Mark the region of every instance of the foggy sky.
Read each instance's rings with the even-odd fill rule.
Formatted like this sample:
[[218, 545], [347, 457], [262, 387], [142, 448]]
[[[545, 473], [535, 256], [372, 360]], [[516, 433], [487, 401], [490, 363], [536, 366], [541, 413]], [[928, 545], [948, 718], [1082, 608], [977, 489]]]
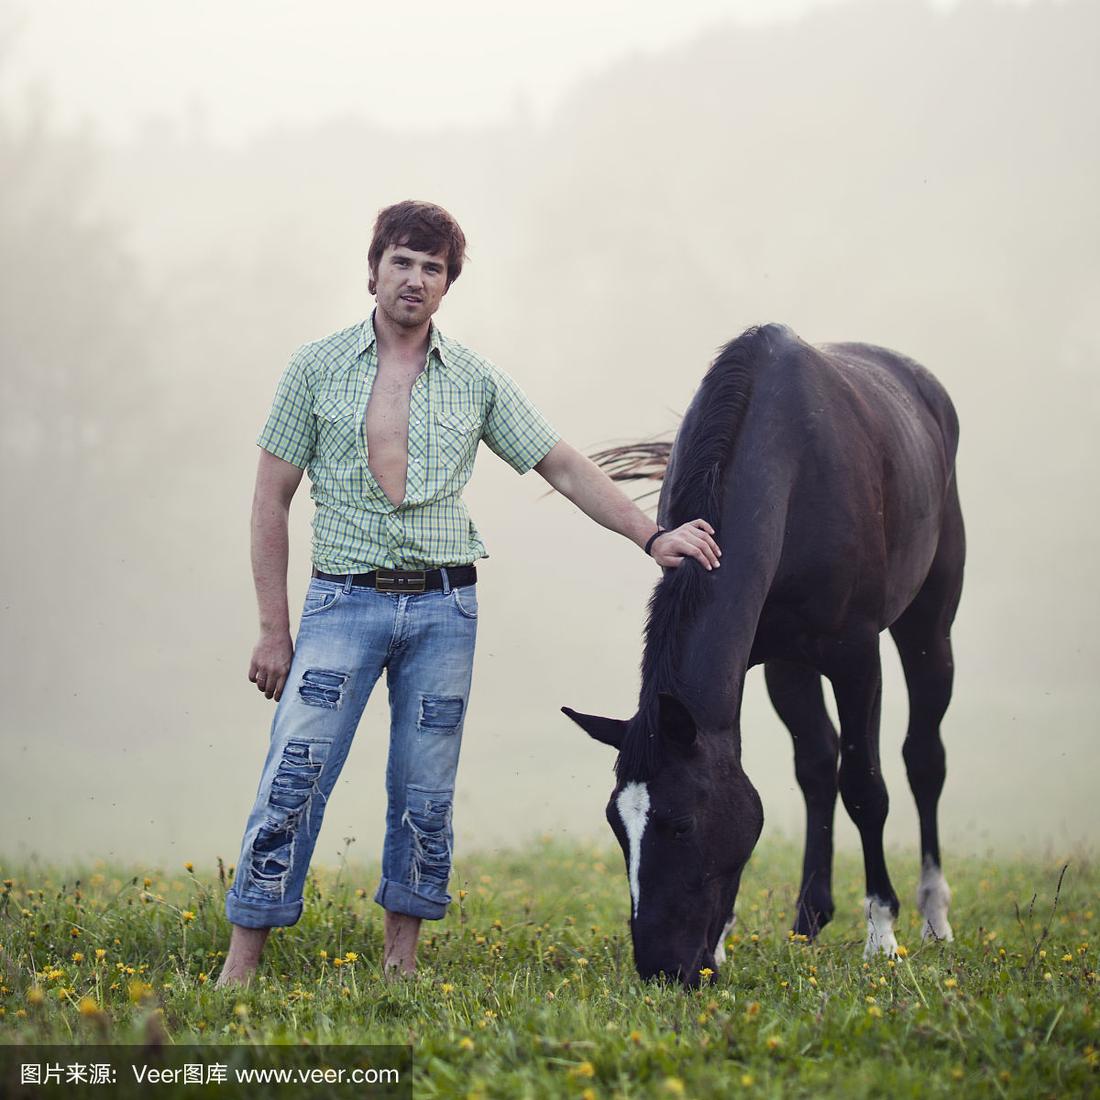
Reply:
[[[704, 34], [716, 24], [733, 20], [749, 24], [788, 20], [839, 0], [689, 0], [674, 4], [628, 0], [564, 0], [551, 6], [518, 5], [505, 0], [481, 0], [456, 5], [445, 0], [423, 0], [414, 7], [327, 0], [307, 5], [267, 0], [199, 0], [151, 5], [141, 0], [37, 0], [31, 5], [5, 1], [3, 27], [13, 26], [16, 48], [0, 88], [10, 96], [30, 89], [47, 97], [61, 122], [88, 121], [105, 139], [132, 139], [151, 118], [167, 119], [235, 144], [278, 125], [310, 124], [350, 114], [400, 130], [494, 124], [515, 116], [545, 119], [570, 87], [614, 61], [638, 53], [655, 53]], [[934, 0], [937, 9], [951, 9], [959, 0]]]

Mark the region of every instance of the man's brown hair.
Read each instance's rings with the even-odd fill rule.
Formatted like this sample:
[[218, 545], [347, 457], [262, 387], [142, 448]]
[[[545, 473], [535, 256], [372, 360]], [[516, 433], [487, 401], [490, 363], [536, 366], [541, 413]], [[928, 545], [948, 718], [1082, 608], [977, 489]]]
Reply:
[[377, 272], [383, 253], [389, 245], [404, 246], [416, 251], [443, 254], [446, 258], [448, 288], [460, 275], [465, 257], [466, 239], [455, 219], [443, 208], [427, 202], [408, 200], [381, 209], [376, 220], [368, 253], [368, 264], [372, 272]]

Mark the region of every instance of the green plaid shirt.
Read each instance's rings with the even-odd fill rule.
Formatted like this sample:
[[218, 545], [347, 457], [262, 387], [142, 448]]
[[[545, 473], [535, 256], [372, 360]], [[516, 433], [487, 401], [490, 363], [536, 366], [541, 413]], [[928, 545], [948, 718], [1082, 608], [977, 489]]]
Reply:
[[364, 427], [366, 409], [379, 363], [372, 314], [367, 320], [298, 349], [280, 380], [268, 419], [256, 442], [266, 451], [308, 471], [315, 506], [312, 561], [319, 570], [337, 573], [363, 572], [378, 568], [415, 569], [466, 564], [488, 555], [460, 495], [471, 475], [480, 440], [521, 474], [535, 466], [560, 438], [513, 380], [482, 357], [442, 334], [432, 323], [425, 369], [413, 385], [410, 398], [406, 495], [401, 505], [393, 505], [370, 473]]

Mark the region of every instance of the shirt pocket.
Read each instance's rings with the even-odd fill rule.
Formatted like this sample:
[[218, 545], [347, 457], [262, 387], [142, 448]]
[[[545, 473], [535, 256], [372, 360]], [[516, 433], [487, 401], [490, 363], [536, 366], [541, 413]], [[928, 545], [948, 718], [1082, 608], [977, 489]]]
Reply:
[[315, 408], [318, 430], [318, 452], [327, 461], [333, 463], [346, 463], [358, 460], [358, 446], [359, 424], [356, 405], [345, 396], [338, 394], [328, 394], [321, 397]]
[[481, 435], [481, 422], [475, 414], [460, 411], [437, 412], [435, 419], [435, 436], [441, 466], [448, 479], [467, 470], [472, 464]]

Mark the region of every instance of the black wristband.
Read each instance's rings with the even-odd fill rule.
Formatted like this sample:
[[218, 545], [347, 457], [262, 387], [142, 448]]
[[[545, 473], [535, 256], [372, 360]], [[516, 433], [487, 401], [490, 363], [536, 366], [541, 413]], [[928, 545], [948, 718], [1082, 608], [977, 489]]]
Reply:
[[667, 533], [665, 529], [659, 527], [657, 531], [650, 537], [645, 545], [644, 550], [646, 554], [651, 556], [651, 549], [653, 544], [660, 535]]

